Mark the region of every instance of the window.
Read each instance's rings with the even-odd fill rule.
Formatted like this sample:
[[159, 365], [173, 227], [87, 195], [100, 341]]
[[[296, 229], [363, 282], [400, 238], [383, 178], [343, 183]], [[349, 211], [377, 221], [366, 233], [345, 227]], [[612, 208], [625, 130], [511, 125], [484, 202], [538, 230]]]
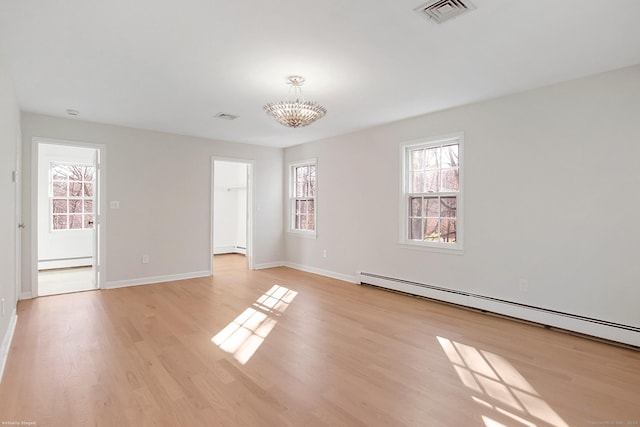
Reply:
[[316, 230], [316, 215], [317, 167], [315, 159], [290, 165], [290, 222], [289, 231], [295, 233], [311, 236], [315, 236]]
[[50, 172], [50, 178], [51, 221], [53, 230], [82, 229], [92, 229], [94, 220], [93, 194], [95, 170], [93, 165], [51, 163]]
[[415, 144], [404, 145], [402, 149], [403, 163], [402, 214], [403, 218], [401, 242], [414, 247], [424, 247], [462, 250], [462, 151], [463, 145], [462, 134], [443, 137]]

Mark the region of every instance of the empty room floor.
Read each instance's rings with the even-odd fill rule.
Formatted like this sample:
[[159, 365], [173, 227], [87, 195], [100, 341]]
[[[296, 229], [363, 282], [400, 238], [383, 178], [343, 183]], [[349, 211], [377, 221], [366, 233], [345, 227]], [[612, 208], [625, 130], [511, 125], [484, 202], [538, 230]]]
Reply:
[[238, 255], [216, 257], [216, 276], [151, 285], [59, 295], [19, 302], [19, 318], [0, 389], [0, 421], [26, 421], [41, 426], [178, 426], [463, 426], [467, 427], [640, 425], [640, 352], [536, 326], [365, 286], [356, 285], [282, 267], [249, 272]]

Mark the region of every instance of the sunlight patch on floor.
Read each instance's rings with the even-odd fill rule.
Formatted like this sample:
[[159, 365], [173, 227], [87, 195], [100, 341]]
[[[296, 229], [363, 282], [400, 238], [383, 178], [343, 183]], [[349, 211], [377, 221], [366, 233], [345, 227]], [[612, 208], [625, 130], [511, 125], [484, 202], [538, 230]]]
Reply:
[[277, 323], [277, 318], [285, 311], [298, 293], [280, 285], [274, 285], [271, 289], [259, 297], [253, 305], [245, 310], [236, 318], [211, 339], [220, 349], [232, 354], [236, 360], [242, 364], [246, 364], [254, 354]]
[[[493, 417], [506, 417], [528, 427], [536, 427], [536, 419], [557, 427], [568, 427], [567, 423], [548, 405], [520, 372], [508, 361], [502, 356], [441, 337], [437, 338], [443, 350], [452, 364], [461, 381], [465, 386], [473, 391], [472, 398], [476, 402], [494, 413]], [[483, 421], [486, 427], [499, 427], [505, 425], [488, 416], [482, 416]], [[473, 395], [480, 394], [482, 398]], [[509, 408], [504, 410], [503, 405]]]

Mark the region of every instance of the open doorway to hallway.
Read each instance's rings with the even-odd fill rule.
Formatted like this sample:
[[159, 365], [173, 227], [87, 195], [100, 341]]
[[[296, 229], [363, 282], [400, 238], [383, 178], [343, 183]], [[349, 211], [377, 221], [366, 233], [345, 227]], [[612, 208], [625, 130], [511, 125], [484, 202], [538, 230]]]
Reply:
[[234, 259], [244, 259], [244, 268], [252, 269], [252, 163], [240, 160], [214, 158], [212, 165], [213, 186], [212, 195], [213, 204], [212, 211], [212, 256], [212, 271], [215, 275], [216, 267], [216, 260], [220, 256], [227, 254], [235, 254]]

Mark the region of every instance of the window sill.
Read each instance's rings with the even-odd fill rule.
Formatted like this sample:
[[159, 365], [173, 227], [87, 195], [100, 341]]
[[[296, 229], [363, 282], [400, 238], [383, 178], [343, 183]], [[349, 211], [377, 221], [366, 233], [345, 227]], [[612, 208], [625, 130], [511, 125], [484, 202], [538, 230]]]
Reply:
[[443, 254], [458, 255], [463, 255], [465, 251], [461, 248], [454, 248], [441, 246], [416, 244], [401, 242], [399, 245], [401, 249], [405, 249], [437, 253]]
[[311, 232], [312, 231], [305, 231], [289, 230], [288, 229], [287, 234], [291, 236], [310, 239], [316, 239], [317, 235], [315, 231]]

